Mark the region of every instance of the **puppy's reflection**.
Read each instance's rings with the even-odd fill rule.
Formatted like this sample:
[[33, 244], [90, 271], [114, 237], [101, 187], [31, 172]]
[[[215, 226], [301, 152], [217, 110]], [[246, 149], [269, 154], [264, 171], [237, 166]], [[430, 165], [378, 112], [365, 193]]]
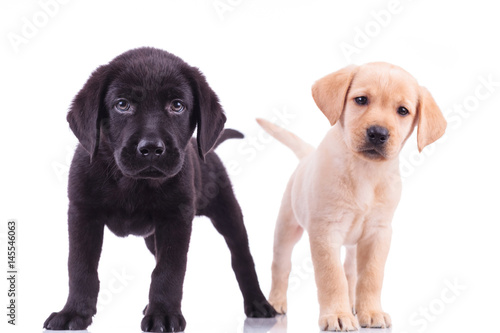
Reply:
[[274, 318], [246, 318], [244, 322], [244, 328], [243, 333], [287, 333], [287, 319], [286, 315], [279, 315]]
[[58, 333], [92, 333], [86, 330], [77, 330], [71, 331], [65, 330], [67, 331], [61, 330], [62, 331], [50, 330], [43, 330], [42, 333], [53, 333], [51, 332]]

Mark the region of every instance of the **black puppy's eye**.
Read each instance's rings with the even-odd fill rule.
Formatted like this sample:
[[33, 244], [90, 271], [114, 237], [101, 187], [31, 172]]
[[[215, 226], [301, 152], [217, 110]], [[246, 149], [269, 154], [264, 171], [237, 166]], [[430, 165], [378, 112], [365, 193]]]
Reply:
[[399, 107], [397, 111], [401, 116], [405, 116], [409, 114], [409, 111], [404, 107]]
[[365, 96], [359, 96], [354, 99], [357, 104], [360, 105], [366, 105], [368, 101], [367, 97]]
[[179, 100], [175, 100], [171, 102], [170, 106], [170, 110], [177, 113], [181, 113], [185, 108], [184, 104]]
[[120, 112], [125, 112], [129, 110], [130, 108], [130, 104], [127, 100], [123, 99], [120, 99], [115, 105], [115, 109]]

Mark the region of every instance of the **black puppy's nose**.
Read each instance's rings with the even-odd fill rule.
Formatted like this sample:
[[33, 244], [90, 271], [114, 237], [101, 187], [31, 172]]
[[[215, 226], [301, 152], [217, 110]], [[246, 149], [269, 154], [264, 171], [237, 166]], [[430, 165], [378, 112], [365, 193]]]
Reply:
[[160, 140], [150, 140], [144, 139], [140, 141], [138, 145], [137, 150], [140, 155], [145, 156], [153, 155], [159, 156], [163, 154], [165, 150], [165, 144]]
[[371, 127], [367, 129], [367, 135], [369, 142], [376, 146], [383, 145], [386, 143], [390, 135], [388, 130], [386, 128], [379, 126], [371, 126]]

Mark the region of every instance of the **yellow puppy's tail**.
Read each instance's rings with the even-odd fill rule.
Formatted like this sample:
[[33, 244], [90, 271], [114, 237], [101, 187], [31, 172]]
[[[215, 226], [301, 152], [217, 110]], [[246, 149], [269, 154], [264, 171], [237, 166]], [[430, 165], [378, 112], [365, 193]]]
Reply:
[[291, 149], [300, 160], [306, 156], [311, 152], [314, 151], [314, 147], [304, 141], [293, 133], [286, 130], [264, 119], [258, 118], [256, 120], [259, 125], [268, 133], [276, 139]]

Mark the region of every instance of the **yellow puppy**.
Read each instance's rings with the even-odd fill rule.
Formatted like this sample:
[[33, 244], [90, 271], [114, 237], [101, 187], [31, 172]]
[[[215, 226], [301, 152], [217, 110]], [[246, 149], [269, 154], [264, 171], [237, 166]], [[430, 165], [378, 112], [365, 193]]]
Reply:
[[[326, 76], [315, 83], [312, 88], [313, 97], [317, 105], [329, 120], [332, 126], [316, 150], [293, 134], [261, 119], [257, 120], [264, 129], [295, 152], [301, 161], [286, 187], [276, 225], [272, 271], [272, 287], [269, 300], [278, 312], [285, 313], [287, 309], [286, 296], [293, 247], [300, 238], [304, 229], [308, 231], [320, 307], [319, 325], [321, 329], [339, 331], [356, 330], [359, 326], [384, 328], [392, 325], [389, 315], [383, 312], [381, 305], [381, 290], [385, 264], [391, 241], [391, 219], [400, 198], [401, 182], [397, 155], [417, 124], [418, 147], [420, 151], [443, 135], [446, 127], [446, 121], [431, 95], [424, 87], [419, 86], [411, 75], [399, 67], [385, 63], [370, 63], [362, 66], [349, 66]], [[340, 255], [341, 245], [346, 247], [346, 259], [343, 268]]]

